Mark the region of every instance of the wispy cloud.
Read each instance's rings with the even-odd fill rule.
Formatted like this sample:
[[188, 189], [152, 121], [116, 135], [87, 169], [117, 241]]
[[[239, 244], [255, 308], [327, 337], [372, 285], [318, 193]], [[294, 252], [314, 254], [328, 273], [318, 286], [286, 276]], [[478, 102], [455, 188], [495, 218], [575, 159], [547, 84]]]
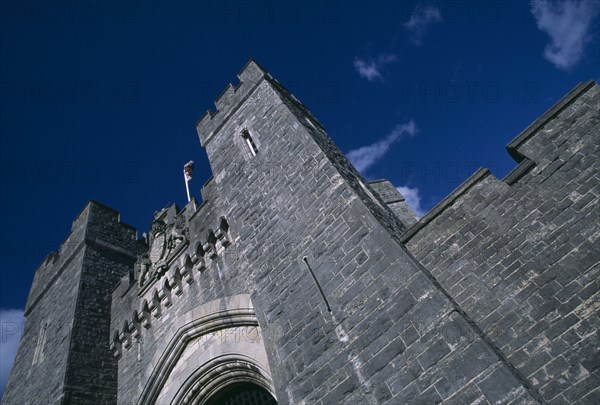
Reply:
[[407, 204], [420, 218], [425, 214], [425, 211], [421, 205], [421, 199], [420, 192], [418, 188], [413, 188], [406, 186], [397, 187], [397, 189], [404, 197]]
[[544, 49], [544, 57], [558, 68], [564, 70], [568, 70], [574, 67], [582, 58], [585, 52], [585, 48], [591, 39], [591, 29], [593, 20], [597, 17], [600, 7], [600, 2], [596, 0], [569, 0], [557, 2], [551, 2], [547, 0], [531, 0], [531, 11], [536, 20], [538, 28], [549, 35], [551, 40]]
[[2, 397], [8, 380], [9, 375], [19, 343], [22, 330], [24, 324], [23, 311], [14, 309], [0, 309], [0, 398]]
[[358, 57], [354, 59], [353, 63], [356, 70], [362, 78], [364, 78], [370, 81], [378, 80], [383, 81], [382, 70], [385, 66], [397, 60], [397, 56], [390, 54], [381, 54], [375, 59], [371, 59], [367, 61], [359, 58]]
[[410, 38], [413, 43], [418, 46], [423, 45], [423, 40], [428, 30], [429, 26], [442, 21], [442, 15], [440, 10], [434, 6], [428, 5], [418, 4], [413, 11], [409, 20], [401, 25], [411, 33]]
[[350, 151], [346, 155], [357, 170], [363, 174], [369, 168], [385, 155], [393, 144], [407, 136], [412, 137], [418, 132], [415, 121], [411, 120], [407, 123], [398, 125], [384, 138], [370, 145], [361, 147]]

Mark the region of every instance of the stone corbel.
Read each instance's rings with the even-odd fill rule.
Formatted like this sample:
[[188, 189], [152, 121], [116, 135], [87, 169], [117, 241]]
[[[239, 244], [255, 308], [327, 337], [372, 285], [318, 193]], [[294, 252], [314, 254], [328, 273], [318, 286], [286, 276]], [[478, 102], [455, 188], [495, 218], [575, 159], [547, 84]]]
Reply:
[[158, 297], [165, 307], [170, 307], [172, 304], [171, 294], [170, 292], [169, 283], [166, 279], [164, 285], [162, 289], [158, 291]]
[[181, 278], [185, 283], [190, 284], [194, 282], [194, 280], [191, 273], [191, 266], [188, 266], [186, 262], [186, 266], [184, 266], [181, 270]]
[[141, 325], [146, 329], [150, 328], [151, 324], [150, 318], [151, 318], [150, 314], [151, 312], [147, 300], [144, 300], [141, 310], [139, 314], [140, 320]]
[[120, 339], [120, 335], [118, 331], [115, 331], [115, 333], [112, 340], [110, 344], [110, 349], [112, 352], [115, 358], [119, 359], [122, 355], [122, 344]]
[[183, 293], [181, 284], [181, 280], [178, 269], [176, 269], [172, 277], [169, 278], [169, 284], [173, 292], [178, 296], [182, 294]]
[[219, 225], [218, 229], [214, 233], [217, 240], [219, 240], [222, 246], [225, 248], [231, 244], [228, 233], [229, 229], [229, 225], [225, 217], [221, 217], [219, 221]]
[[196, 261], [194, 265], [194, 268], [200, 272], [205, 270], [206, 268], [206, 264], [203, 256], [197, 256], [196, 259]]
[[159, 296], [158, 291], [155, 291], [154, 296], [151, 303], [149, 304], [151, 314], [156, 318], [160, 318], [161, 314], [161, 305]]
[[204, 250], [210, 259], [214, 260], [218, 256], [215, 244], [216, 240], [216, 237], [213, 231], [209, 229], [207, 233], [207, 240], [203, 247]]
[[128, 321], [124, 321], [124, 324], [121, 332], [119, 335], [119, 339], [122, 344], [122, 346], [126, 349], [130, 349], [132, 344], [131, 340], [131, 336], [129, 330], [129, 325]]
[[135, 312], [134, 315], [133, 320], [130, 324], [130, 332], [132, 337], [138, 340], [141, 336], [141, 329], [139, 319], [137, 312]]

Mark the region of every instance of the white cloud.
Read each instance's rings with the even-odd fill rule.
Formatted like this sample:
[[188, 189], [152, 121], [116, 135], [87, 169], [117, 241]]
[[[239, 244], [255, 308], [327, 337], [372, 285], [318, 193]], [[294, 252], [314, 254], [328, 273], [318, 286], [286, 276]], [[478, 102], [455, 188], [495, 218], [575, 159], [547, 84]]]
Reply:
[[418, 188], [413, 188], [406, 186], [401, 186], [396, 189], [403, 195], [408, 206], [417, 214], [420, 219], [425, 213], [424, 209], [421, 206], [421, 199], [420, 192]]
[[359, 58], [355, 58], [353, 63], [356, 70], [362, 78], [364, 78], [370, 81], [378, 80], [383, 81], [383, 77], [381, 71], [385, 65], [389, 64], [396, 61], [397, 57], [391, 54], [380, 54], [376, 59], [372, 59], [368, 61], [363, 60]]
[[410, 39], [413, 43], [418, 46], [422, 45], [424, 36], [425, 36], [430, 25], [443, 21], [441, 11], [437, 8], [429, 5], [425, 6], [421, 4], [418, 4], [413, 11], [409, 20], [401, 25], [411, 33]]
[[591, 29], [593, 20], [597, 17], [600, 6], [600, 2], [593, 0], [569, 0], [557, 2], [551, 2], [547, 0], [531, 0], [531, 11], [536, 20], [538, 28], [549, 35], [551, 40], [544, 50], [544, 57], [559, 69], [568, 70], [574, 67], [582, 58], [585, 52], [585, 47], [591, 40]]
[[0, 309], [0, 397], [2, 397], [17, 350], [19, 343], [25, 320], [22, 310], [10, 309]]
[[384, 138], [370, 145], [349, 151], [346, 155], [351, 162], [359, 172], [363, 173], [385, 155], [393, 144], [407, 135], [412, 137], [418, 132], [416, 125], [412, 119], [407, 123], [398, 125]]

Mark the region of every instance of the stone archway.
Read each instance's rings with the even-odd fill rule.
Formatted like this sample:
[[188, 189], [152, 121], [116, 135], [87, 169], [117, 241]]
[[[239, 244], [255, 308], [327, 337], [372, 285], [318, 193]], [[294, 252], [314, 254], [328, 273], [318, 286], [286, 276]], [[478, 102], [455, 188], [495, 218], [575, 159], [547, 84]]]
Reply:
[[203, 365], [194, 372], [181, 387], [171, 403], [173, 405], [221, 405], [236, 399], [240, 401], [246, 399], [249, 405], [276, 405], [275, 395], [271, 378], [268, 371], [263, 369], [258, 363], [251, 358], [240, 354], [227, 354], [213, 359]]
[[261, 330], [248, 295], [242, 294], [205, 303], [193, 309], [188, 315], [191, 319], [177, 329], [169, 339], [165, 347], [160, 350], [160, 356], [156, 356], [155, 365], [137, 402], [138, 405], [162, 404], [181, 405], [205, 405], [210, 398], [219, 393], [228, 392], [236, 384], [251, 384], [263, 390], [272, 397], [276, 398]]
[[207, 400], [206, 405], [277, 405], [277, 403], [270, 393], [263, 388], [250, 383], [234, 383], [224, 388]]

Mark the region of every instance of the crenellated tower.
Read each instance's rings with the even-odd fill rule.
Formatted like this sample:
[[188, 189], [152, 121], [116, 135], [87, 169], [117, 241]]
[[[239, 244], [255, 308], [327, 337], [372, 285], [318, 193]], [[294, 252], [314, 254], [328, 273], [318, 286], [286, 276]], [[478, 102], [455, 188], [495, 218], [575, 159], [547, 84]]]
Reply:
[[598, 282], [598, 143], [600, 89], [592, 82], [581, 84], [508, 145], [519, 165], [502, 181], [481, 168], [419, 221], [389, 180], [366, 181], [342, 154], [313, 115], [288, 91], [253, 60], [239, 74], [239, 85], [229, 85], [196, 126], [200, 142], [207, 152], [213, 176], [202, 186], [202, 204], [194, 199], [180, 210], [175, 204], [156, 212], [144, 243], [137, 240], [135, 230], [119, 221], [118, 213], [97, 203], [89, 203], [73, 224], [72, 231], [57, 253], [51, 254], [37, 270], [27, 305], [27, 323], [4, 401], [8, 404], [37, 404], [42, 397], [55, 404], [202, 404], [243, 403], [278, 404], [519, 403], [569, 402], [596, 403], [598, 392], [597, 332]]
[[137, 238], [137, 230], [121, 222], [119, 212], [91, 200], [74, 221], [70, 233], [57, 251], [49, 254], [36, 271], [24, 314], [27, 318], [20, 344], [3, 400], [4, 405], [29, 404], [36, 405], [42, 402], [56, 404], [79, 404], [83, 403], [110, 404], [116, 402], [117, 384], [117, 363], [106, 344], [110, 331], [111, 293], [118, 280], [132, 268], [138, 254], [144, 250], [144, 246]]

